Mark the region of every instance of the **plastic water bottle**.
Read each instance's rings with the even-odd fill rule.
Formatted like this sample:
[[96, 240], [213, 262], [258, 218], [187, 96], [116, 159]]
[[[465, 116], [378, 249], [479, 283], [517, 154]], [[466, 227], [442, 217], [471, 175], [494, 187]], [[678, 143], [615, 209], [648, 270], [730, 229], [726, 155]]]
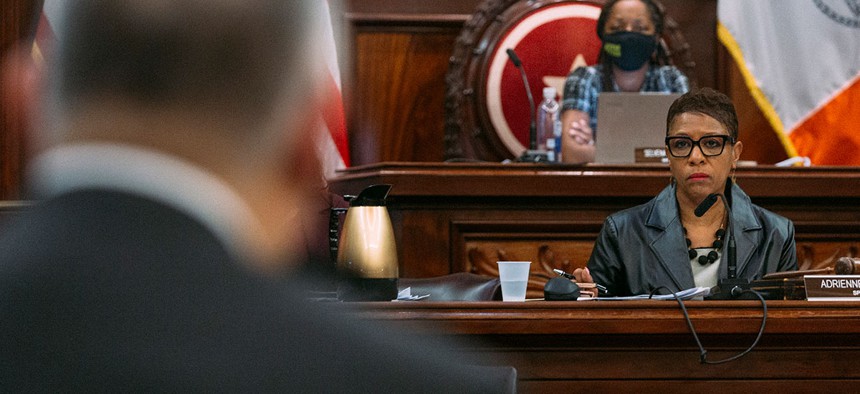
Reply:
[[559, 104], [556, 100], [556, 89], [553, 87], [545, 87], [543, 90], [543, 99], [538, 108], [537, 117], [537, 131], [538, 149], [546, 151], [550, 162], [554, 162], [558, 161], [558, 153], [560, 149], [557, 138], [561, 136], [561, 126], [559, 116]]
[[555, 144], [554, 149], [555, 152], [554, 159], [555, 162], [562, 162], [562, 142], [561, 144], [562, 136], [562, 123], [559, 115], [555, 123], [554, 134], [554, 140]]

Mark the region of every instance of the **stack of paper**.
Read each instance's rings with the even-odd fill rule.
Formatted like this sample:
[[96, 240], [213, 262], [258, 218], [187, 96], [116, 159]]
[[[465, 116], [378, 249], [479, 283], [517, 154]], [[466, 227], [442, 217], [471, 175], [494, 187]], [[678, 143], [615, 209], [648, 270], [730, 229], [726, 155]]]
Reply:
[[652, 296], [645, 294], [632, 296], [612, 297], [598, 297], [598, 300], [609, 300], [607, 301], [616, 300], [643, 300], [647, 299], [662, 300], [675, 300], [675, 296], [682, 300], [688, 300], [696, 298], [701, 299], [709, 295], [710, 291], [710, 287], [696, 287], [680, 291], [674, 294], [656, 294]]

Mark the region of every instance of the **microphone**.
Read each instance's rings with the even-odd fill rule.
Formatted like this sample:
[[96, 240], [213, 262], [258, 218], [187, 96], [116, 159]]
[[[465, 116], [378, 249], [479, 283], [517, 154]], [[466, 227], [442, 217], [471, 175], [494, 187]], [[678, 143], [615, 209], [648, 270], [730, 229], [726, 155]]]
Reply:
[[696, 217], [700, 217], [704, 215], [716, 202], [719, 197], [719, 194], [715, 193], [710, 194], [695, 208], [694, 213]]
[[521, 162], [548, 162], [549, 160], [547, 152], [538, 150], [536, 123], [536, 107], [524, 69], [521, 61], [512, 48], [507, 48], [506, 52], [514, 66], [519, 70], [530, 106], [529, 147], [517, 160]]
[[[514, 65], [514, 66], [518, 68], [518, 69], [522, 67], [520, 59], [518, 57], [515, 52], [512, 48], [508, 48], [506, 51], [507, 54]], [[525, 79], [525, 75], [523, 75], [524, 80]]]
[[732, 219], [731, 208], [724, 195], [720, 193], [711, 193], [695, 208], [694, 213], [697, 217], [701, 217], [716, 203], [717, 199], [721, 200], [728, 214], [727, 225], [728, 240], [726, 252], [727, 272], [727, 278], [718, 280], [717, 289], [708, 299], [729, 299], [738, 297], [746, 290], [750, 289], [750, 282], [746, 279], [737, 279], [736, 243], [732, 229]]

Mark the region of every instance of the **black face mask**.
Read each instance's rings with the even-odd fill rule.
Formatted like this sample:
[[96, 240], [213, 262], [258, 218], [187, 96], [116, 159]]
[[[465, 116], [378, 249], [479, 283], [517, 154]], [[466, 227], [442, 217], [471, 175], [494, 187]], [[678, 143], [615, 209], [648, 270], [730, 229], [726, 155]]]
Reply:
[[650, 58], [656, 48], [657, 42], [656, 37], [652, 35], [646, 35], [634, 32], [618, 32], [605, 35], [603, 39], [603, 51], [612, 61], [616, 66], [625, 71], [633, 71], [642, 67]]

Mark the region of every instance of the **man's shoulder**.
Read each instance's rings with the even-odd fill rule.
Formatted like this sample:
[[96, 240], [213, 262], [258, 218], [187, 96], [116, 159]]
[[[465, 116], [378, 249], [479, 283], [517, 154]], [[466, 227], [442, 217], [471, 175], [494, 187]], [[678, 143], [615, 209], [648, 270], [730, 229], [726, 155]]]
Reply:
[[[166, 263], [171, 260], [181, 260], [189, 264], [206, 261], [223, 263], [231, 259], [223, 245], [207, 229], [184, 214], [162, 204], [142, 198], [116, 192], [83, 190], [65, 194], [33, 204], [11, 214], [0, 230], [0, 273], [23, 275], [41, 284], [53, 280], [62, 285], [61, 272], [77, 275], [69, 279], [69, 286], [74, 280], [89, 276], [95, 280], [101, 274], [142, 273], [148, 268], [155, 269], [160, 264], [179, 270], [183, 265], [170, 266]], [[111, 267], [116, 271], [105, 271]]]
[[[99, 387], [137, 387], [122, 377], [158, 381], [179, 391], [191, 387], [231, 391], [257, 391], [270, 387], [291, 391], [365, 392], [387, 386], [402, 392], [487, 392], [493, 383], [471, 373], [469, 367], [449, 362], [454, 358], [443, 345], [436, 346], [350, 315], [348, 305], [327, 305], [306, 300], [306, 281], [273, 279], [256, 273], [231, 258], [202, 227], [195, 230], [179, 212], [143, 201], [123, 201], [107, 206], [93, 202], [92, 195], [76, 195], [48, 201], [28, 209], [10, 223], [0, 241], [0, 291], [15, 308], [0, 308], [1, 329], [6, 342], [0, 365], [42, 366], [48, 359], [60, 369], [43, 368], [38, 371], [55, 376], [55, 381], [86, 386], [98, 381]], [[38, 374], [0, 366], [0, 378], [7, 377], [23, 384], [37, 384]], [[154, 230], [149, 221], [160, 221], [162, 226], [149, 238], [141, 236]], [[114, 375], [95, 377], [85, 371], [115, 371]], [[134, 209], [118, 213], [115, 208], [119, 205]], [[100, 198], [118, 198], [99, 194]]]

